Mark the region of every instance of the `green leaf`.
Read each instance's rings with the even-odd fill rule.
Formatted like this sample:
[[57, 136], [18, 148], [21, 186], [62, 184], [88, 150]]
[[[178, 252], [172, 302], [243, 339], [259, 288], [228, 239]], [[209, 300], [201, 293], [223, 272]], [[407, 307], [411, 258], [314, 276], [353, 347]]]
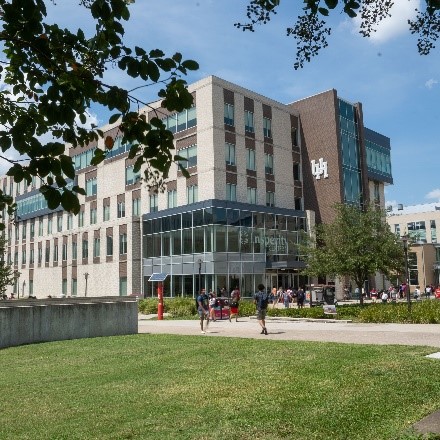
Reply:
[[187, 60], [182, 62], [182, 66], [189, 70], [197, 70], [199, 69], [199, 65], [196, 61], [192, 60]]
[[318, 10], [322, 15], [327, 16], [329, 15], [329, 13], [328, 9], [321, 7], [319, 8], [318, 9]]
[[325, 2], [327, 6], [329, 9], [333, 9], [337, 6], [338, 2], [338, 0], [325, 0]]
[[117, 122], [117, 121], [122, 115], [119, 113], [115, 114], [113, 114], [109, 119], [109, 124], [113, 124], [113, 123]]
[[70, 156], [62, 155], [59, 158], [61, 166], [63, 172], [68, 178], [73, 179], [74, 179], [75, 175], [75, 169], [74, 167], [72, 158]]
[[80, 204], [77, 196], [71, 191], [65, 189], [61, 195], [60, 202], [63, 208], [67, 211], [76, 214], [80, 211]]
[[86, 196], [86, 191], [82, 188], [78, 186], [73, 186], [72, 189], [73, 192], [80, 194], [84, 196]]

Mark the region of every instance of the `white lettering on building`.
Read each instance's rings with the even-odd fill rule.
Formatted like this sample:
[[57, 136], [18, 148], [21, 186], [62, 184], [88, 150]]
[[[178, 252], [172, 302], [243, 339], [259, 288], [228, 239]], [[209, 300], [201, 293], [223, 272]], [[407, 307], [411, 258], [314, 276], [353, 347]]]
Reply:
[[317, 163], [314, 159], [311, 162], [312, 175], [318, 180], [323, 176], [323, 178], [328, 178], [328, 173], [327, 162], [322, 159], [321, 157]]

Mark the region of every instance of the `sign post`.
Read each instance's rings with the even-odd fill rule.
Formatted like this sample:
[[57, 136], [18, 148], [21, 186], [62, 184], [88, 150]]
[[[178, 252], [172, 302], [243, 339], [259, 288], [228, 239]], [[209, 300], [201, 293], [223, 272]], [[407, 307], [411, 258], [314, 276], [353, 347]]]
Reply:
[[157, 290], [158, 300], [158, 320], [163, 320], [163, 313], [164, 309], [163, 298], [163, 282], [169, 274], [165, 273], [154, 273], [150, 276], [149, 281], [152, 282], [158, 282]]

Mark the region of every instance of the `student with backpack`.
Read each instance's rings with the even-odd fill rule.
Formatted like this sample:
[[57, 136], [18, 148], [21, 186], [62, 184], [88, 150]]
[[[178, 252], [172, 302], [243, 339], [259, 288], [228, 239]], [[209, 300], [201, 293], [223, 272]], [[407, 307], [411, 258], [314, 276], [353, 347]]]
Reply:
[[267, 309], [269, 301], [269, 295], [266, 290], [263, 284], [258, 284], [258, 292], [255, 293], [254, 298], [254, 302], [256, 306], [257, 310], [257, 317], [259, 324], [262, 328], [261, 334], [268, 334], [266, 327], [265, 320]]

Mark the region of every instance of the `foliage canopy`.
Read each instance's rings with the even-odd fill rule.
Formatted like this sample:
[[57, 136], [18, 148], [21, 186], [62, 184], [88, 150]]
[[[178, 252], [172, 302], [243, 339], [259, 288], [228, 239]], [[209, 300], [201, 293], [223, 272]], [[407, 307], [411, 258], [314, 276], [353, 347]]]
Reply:
[[[61, 206], [66, 210], [77, 214], [80, 208], [78, 194], [85, 194], [84, 190], [74, 183], [75, 167], [65, 146], [82, 147], [104, 137], [104, 133], [95, 126], [85, 127], [91, 104], [102, 106], [114, 112], [108, 123], [118, 123], [122, 143], [131, 145], [129, 157], [136, 158], [135, 173], [145, 164], [145, 180], [152, 185], [160, 185], [176, 157], [172, 155], [173, 136], [161, 121], [158, 115], [150, 120], [143, 114], [138, 113], [139, 104], [145, 104], [135, 97], [131, 91], [104, 82], [104, 74], [110, 66], [118, 68], [120, 72], [142, 81], [142, 85], [163, 84], [158, 94], [166, 110], [179, 112], [192, 105], [193, 99], [182, 78], [188, 71], [198, 69], [198, 63], [184, 59], [181, 53], [176, 53], [168, 57], [160, 49], [146, 50], [141, 47], [127, 47], [123, 41], [124, 31], [123, 22], [130, 18], [128, 0], [81, 0], [80, 5], [88, 10], [96, 26], [94, 35], [86, 35], [82, 29], [72, 30], [64, 29], [47, 21], [46, 0], [0, 0], [0, 39], [5, 58], [0, 62], [4, 81], [9, 88], [0, 91], [0, 146], [3, 158], [10, 161], [12, 165], [7, 174], [17, 182], [23, 181], [30, 186], [33, 177], [41, 179], [40, 191], [46, 199], [51, 210]], [[96, 148], [91, 165], [97, 165], [105, 159], [108, 150], [113, 148], [115, 138], [105, 137], [104, 148]], [[0, 190], [0, 210], [7, 208], [11, 216], [15, 207], [12, 197]], [[12, 147], [29, 161], [9, 160], [5, 153]]]
[[362, 288], [365, 280], [377, 273], [381, 273], [388, 277], [395, 273], [402, 273], [404, 269], [404, 252], [402, 244], [397, 236], [391, 232], [385, 220], [385, 214], [381, 211], [369, 206], [362, 210], [353, 205], [335, 204], [336, 217], [332, 223], [317, 225], [315, 237], [302, 250], [307, 266], [304, 273], [310, 276], [329, 276], [350, 277], [354, 281], [357, 287]]
[[[319, 54], [320, 50], [328, 46], [327, 38], [331, 35], [331, 30], [326, 21], [330, 14], [337, 11], [351, 18], [360, 16], [360, 27], [359, 31], [362, 36], [368, 37], [377, 30], [377, 24], [385, 18], [391, 15], [394, 2], [390, 0], [303, 0], [302, 14], [297, 17], [292, 26], [286, 29], [288, 36], [293, 36], [297, 44], [296, 60], [294, 64], [295, 69], [302, 68], [305, 62], [310, 62], [311, 58]], [[429, 54], [434, 47], [440, 34], [440, 0], [424, 0], [424, 7], [420, 10], [416, 9], [417, 14], [415, 20], [408, 20], [409, 31], [418, 36], [417, 48], [420, 54], [425, 55]], [[244, 30], [255, 31], [255, 25], [264, 24], [270, 21], [272, 15], [277, 13], [282, 0], [252, 0], [247, 7], [247, 17], [250, 21], [246, 23], [236, 23], [235, 26]]]

